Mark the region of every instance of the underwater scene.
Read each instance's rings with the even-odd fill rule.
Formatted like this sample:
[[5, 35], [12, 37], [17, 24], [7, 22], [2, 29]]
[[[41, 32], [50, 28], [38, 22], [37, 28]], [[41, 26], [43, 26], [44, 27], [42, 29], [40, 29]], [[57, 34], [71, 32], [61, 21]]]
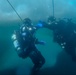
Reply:
[[76, 75], [76, 0], [0, 0], [0, 75]]

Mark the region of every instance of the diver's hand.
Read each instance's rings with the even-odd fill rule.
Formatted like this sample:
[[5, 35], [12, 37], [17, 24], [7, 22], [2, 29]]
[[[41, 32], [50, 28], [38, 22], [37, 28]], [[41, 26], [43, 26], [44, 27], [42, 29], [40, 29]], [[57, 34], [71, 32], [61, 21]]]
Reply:
[[43, 21], [39, 21], [36, 26], [38, 28], [42, 28], [44, 26], [44, 22]]
[[44, 41], [40, 41], [40, 44], [45, 45], [47, 43]]
[[47, 43], [45, 41], [36, 39], [35, 44], [39, 44], [44, 45]]

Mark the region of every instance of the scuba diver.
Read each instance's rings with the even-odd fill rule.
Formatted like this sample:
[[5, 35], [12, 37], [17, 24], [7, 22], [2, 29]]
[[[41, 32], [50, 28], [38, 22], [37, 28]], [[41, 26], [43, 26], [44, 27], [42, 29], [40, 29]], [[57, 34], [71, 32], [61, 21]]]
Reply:
[[75, 52], [76, 46], [76, 24], [71, 21], [73, 20], [69, 19], [66, 19], [66, 21], [63, 19], [62, 19], [58, 21], [53, 20], [51, 19], [52, 17], [48, 20], [54, 21], [53, 22], [50, 26], [50, 30], [52, 28], [53, 29], [54, 39], [62, 48], [63, 49], [70, 55], [71, 55], [72, 59], [72, 60], [76, 62], [76, 56]]
[[73, 61], [76, 61], [76, 56], [75, 52], [76, 48], [76, 24], [75, 24], [70, 20], [72, 19], [65, 19], [67, 20], [63, 19], [59, 19], [59, 21], [56, 21], [56, 18], [55, 18], [52, 16], [48, 18], [47, 23], [41, 22], [43, 26], [41, 26], [49, 29], [53, 31], [53, 38], [54, 42], [58, 43], [62, 48], [63, 49], [70, 55], [71, 55]]
[[12, 37], [15, 48], [17, 53], [19, 57], [23, 58], [23, 59], [28, 57], [31, 58], [31, 59], [34, 64], [32, 71], [32, 74], [35, 75], [33, 74], [37, 75], [36, 74], [43, 65], [45, 63], [45, 59], [44, 58], [40, 52], [41, 51], [38, 51], [37, 47], [36, 49], [36, 44], [40, 44], [45, 45], [45, 42], [43, 41], [39, 41], [35, 36], [35, 31], [37, 30], [38, 26], [33, 26], [31, 20], [29, 18], [25, 18], [24, 21], [23, 25], [21, 25], [20, 29], [17, 31], [15, 31]]

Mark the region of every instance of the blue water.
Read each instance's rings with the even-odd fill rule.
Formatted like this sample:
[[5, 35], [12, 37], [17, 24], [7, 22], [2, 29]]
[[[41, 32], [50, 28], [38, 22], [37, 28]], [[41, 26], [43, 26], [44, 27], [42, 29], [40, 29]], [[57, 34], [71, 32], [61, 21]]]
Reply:
[[[14, 11], [11, 7], [6, 0], [0, 0], [0, 75], [10, 75], [8, 74], [13, 75], [25, 74], [31, 71], [29, 70], [32, 68], [33, 64], [30, 58], [23, 59], [19, 58], [13, 46], [11, 38], [12, 35], [14, 30], [18, 29], [21, 22], [20, 20]], [[73, 62], [70, 55], [69, 55], [63, 50], [61, 48], [58, 44], [53, 41], [53, 34], [51, 30], [44, 28], [40, 29], [36, 32], [36, 36], [39, 40], [43, 40], [47, 43], [43, 46], [41, 45], [37, 45], [38, 50], [41, 52], [44, 57], [46, 61], [44, 65], [43, 66], [40, 71], [40, 75], [44, 74], [44, 73], [48, 75], [48, 74], [52, 75], [50, 74], [76, 74], [76, 62]], [[17, 11], [21, 17], [23, 19], [27, 17], [31, 18], [33, 21], [37, 21], [41, 19], [42, 20], [46, 20], [48, 16], [54, 14], [52, 13], [53, 11], [52, 4], [52, 0], [9, 0]], [[58, 18], [73, 18], [73, 19], [76, 24], [76, 0], [54, 0], [55, 6], [55, 17]]]
[[[61, 48], [57, 43], [53, 42], [53, 34], [51, 30], [45, 28], [41, 28], [43, 29], [39, 29], [36, 33], [36, 37], [40, 40], [42, 40], [46, 41], [46, 44], [44, 46], [40, 45], [37, 45], [37, 47], [44, 57], [46, 61], [42, 68], [41, 69], [41, 73], [44, 73], [46, 70], [46, 74], [50, 73], [51, 74], [60, 74], [58, 73], [62, 74], [67, 73], [67, 74], [71, 73], [72, 74], [76, 74], [75, 69], [76, 71], [76, 63], [72, 61], [71, 56], [69, 55], [63, 50]], [[20, 74], [23, 73], [21, 74], [25, 73], [23, 74], [27, 73], [25, 72], [27, 68], [28, 69], [29, 68], [28, 72], [29, 70], [30, 72], [31, 67], [32, 69], [33, 64], [30, 58], [23, 59], [19, 58], [14, 48], [12, 43], [11, 36], [14, 30], [14, 29], [18, 29], [18, 26], [15, 25], [19, 24], [15, 22], [15, 23], [13, 22], [12, 24], [10, 21], [9, 25], [7, 21], [6, 23], [3, 23], [4, 25], [0, 26], [1, 30], [0, 28], [0, 42], [1, 40], [0, 45], [1, 45], [0, 48], [0, 70], [2, 74], [5, 73], [9, 74], [8, 73], [12, 74], [12, 73], [16, 74], [17, 70], [19, 72], [18, 70], [23, 69], [20, 73]], [[4, 26], [6, 25], [7, 23], [7, 26]], [[26, 67], [23, 67], [24, 66]], [[30, 68], [29, 67], [30, 65]]]

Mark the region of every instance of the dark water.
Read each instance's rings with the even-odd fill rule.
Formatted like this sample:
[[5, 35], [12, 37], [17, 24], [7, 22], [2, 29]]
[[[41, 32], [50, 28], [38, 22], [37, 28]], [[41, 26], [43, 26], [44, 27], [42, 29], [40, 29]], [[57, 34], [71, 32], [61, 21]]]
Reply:
[[[45, 28], [41, 29], [39, 29], [36, 34], [36, 35], [40, 40], [44, 40], [46, 41], [46, 45], [44, 46], [39, 45], [36, 47], [40, 50], [46, 61], [46, 62], [42, 68], [39, 73], [39, 75], [46, 74], [50, 74], [48, 75], [55, 74], [76, 74], [76, 63], [72, 61], [71, 56], [67, 54], [64, 50], [62, 50], [58, 44], [54, 42], [53, 43], [53, 38], [52, 31], [49, 30]], [[33, 65], [33, 64], [30, 58], [24, 59], [19, 58], [16, 52], [15, 51], [15, 50], [12, 43], [11, 36], [14, 30], [17, 29], [18, 29], [18, 24], [21, 22], [3, 22], [5, 23], [1, 23], [0, 28], [0, 75], [19, 75], [24, 74], [22, 75], [26, 74], [27, 70], [30, 71], [30, 70]]]

